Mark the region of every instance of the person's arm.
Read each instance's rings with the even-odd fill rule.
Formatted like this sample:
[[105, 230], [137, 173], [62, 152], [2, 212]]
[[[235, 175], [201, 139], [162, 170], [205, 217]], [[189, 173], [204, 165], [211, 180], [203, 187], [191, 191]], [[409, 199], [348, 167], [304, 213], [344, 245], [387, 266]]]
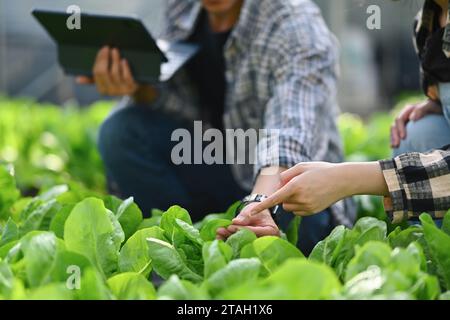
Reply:
[[390, 160], [384, 160], [379, 162], [334, 164], [326, 163], [304, 163], [282, 173], [281, 177], [283, 187], [264, 201], [254, 206], [251, 213], [252, 216], [258, 216], [260, 212], [281, 203], [284, 209], [302, 216], [314, 214], [320, 212], [334, 203], [349, 196], [367, 194], [385, 196], [385, 208], [393, 223], [398, 223], [408, 219], [416, 219], [422, 212], [427, 212], [436, 218], [442, 218], [450, 206], [450, 147], [443, 150], [438, 150], [428, 153], [409, 153]]
[[266, 200], [252, 208], [251, 216], [257, 216], [261, 210], [265, 210], [276, 205], [282, 204], [285, 211], [292, 212], [297, 215], [304, 216], [315, 214], [324, 210], [340, 200], [354, 195], [365, 194], [387, 196], [389, 195], [388, 188], [384, 179], [382, 170], [380, 164], [377, 162], [348, 163], [336, 164], [320, 162], [311, 162], [309, 163], [301, 163], [281, 174], [281, 188]]
[[[298, 29], [285, 25], [273, 38], [278, 40], [269, 54], [271, 64], [269, 68], [274, 80], [271, 86], [272, 95], [267, 103], [262, 123], [267, 131], [267, 136], [259, 140], [256, 157], [255, 172], [255, 184], [252, 192], [270, 197], [279, 187], [280, 172], [292, 167], [301, 162], [311, 161], [319, 149], [326, 147], [328, 137], [324, 132], [323, 121], [334, 110], [326, 110], [329, 99], [336, 93], [336, 68], [337, 56], [331, 36], [323, 25], [318, 22], [306, 32], [298, 33]], [[243, 226], [251, 230], [257, 227], [271, 227], [259, 230], [258, 235], [269, 235], [280, 234], [268, 210], [264, 210], [263, 215], [255, 218], [250, 217], [251, 209], [258, 204], [252, 203], [242, 210], [228, 230], [222, 229], [218, 231], [219, 238], [225, 238]]]

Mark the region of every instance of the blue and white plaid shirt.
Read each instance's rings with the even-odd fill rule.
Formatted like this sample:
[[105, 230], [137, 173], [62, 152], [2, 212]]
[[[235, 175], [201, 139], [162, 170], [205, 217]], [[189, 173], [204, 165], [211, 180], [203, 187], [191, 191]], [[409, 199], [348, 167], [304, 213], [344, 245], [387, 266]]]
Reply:
[[[251, 189], [255, 178], [262, 168], [277, 165], [289, 168], [300, 162], [317, 161], [342, 162], [341, 142], [336, 123], [338, 108], [336, 101], [336, 87], [338, 68], [338, 44], [326, 25], [317, 6], [309, 0], [245, 0], [238, 23], [235, 27], [225, 47], [227, 93], [224, 123], [226, 129], [280, 129], [278, 158], [274, 160], [271, 152], [259, 147], [256, 165], [233, 165], [233, 175], [244, 188]], [[167, 0], [167, 21], [161, 38], [171, 41], [186, 40], [192, 33], [201, 10], [201, 2], [197, 0]], [[163, 95], [163, 102], [159, 104], [167, 112], [172, 112], [192, 120], [199, 119], [197, 98], [186, 72], [179, 72], [166, 86]], [[332, 212], [337, 223], [351, 225], [354, 218], [354, 212], [350, 201], [342, 201], [332, 207]]]

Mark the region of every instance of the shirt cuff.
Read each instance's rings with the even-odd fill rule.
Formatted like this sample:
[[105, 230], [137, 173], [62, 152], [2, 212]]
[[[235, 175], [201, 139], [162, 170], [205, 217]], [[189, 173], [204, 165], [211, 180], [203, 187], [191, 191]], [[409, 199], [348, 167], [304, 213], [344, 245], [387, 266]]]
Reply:
[[383, 160], [379, 161], [382, 171], [384, 177], [387, 185], [388, 186], [389, 196], [384, 198], [384, 207], [386, 212], [392, 223], [400, 223], [409, 219], [408, 210], [408, 200], [405, 189], [403, 187], [401, 181], [404, 180], [400, 176], [399, 170], [397, 170], [395, 160]]

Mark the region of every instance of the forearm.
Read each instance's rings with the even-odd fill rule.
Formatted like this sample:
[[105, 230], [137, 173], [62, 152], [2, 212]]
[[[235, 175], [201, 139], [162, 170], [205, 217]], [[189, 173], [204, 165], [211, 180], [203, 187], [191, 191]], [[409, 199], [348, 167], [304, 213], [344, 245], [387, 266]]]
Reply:
[[377, 162], [363, 162], [359, 163], [341, 163], [330, 169], [330, 181], [333, 181], [338, 184], [342, 191], [342, 198], [349, 197], [355, 195], [371, 195], [388, 196], [389, 192], [380, 164]]

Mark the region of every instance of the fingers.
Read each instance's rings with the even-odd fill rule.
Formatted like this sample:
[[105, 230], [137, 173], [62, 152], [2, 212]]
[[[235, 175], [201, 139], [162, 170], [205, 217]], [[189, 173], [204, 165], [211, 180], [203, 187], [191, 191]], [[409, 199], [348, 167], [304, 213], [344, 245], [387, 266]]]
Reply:
[[131, 69], [127, 60], [123, 59], [122, 58], [121, 63], [122, 78], [128, 85], [133, 84], [135, 84], [135, 81], [132, 74]]
[[283, 203], [283, 210], [287, 212], [291, 212], [302, 211], [301, 205], [292, 203]]
[[216, 239], [221, 240], [225, 240], [233, 234], [233, 233], [228, 230], [225, 228], [219, 228], [216, 233]]
[[406, 135], [406, 127], [405, 129], [406, 122], [403, 118], [399, 117], [400, 118], [395, 119], [395, 127], [397, 131], [398, 137], [403, 140]]
[[410, 116], [410, 120], [413, 121], [417, 121], [424, 117], [427, 113], [427, 112], [426, 108], [422, 107], [415, 109]]
[[121, 69], [121, 60], [119, 50], [115, 48], [111, 50], [111, 63], [110, 76], [110, 80], [115, 86], [119, 87], [121, 86], [123, 82], [121, 74], [122, 74]]
[[305, 172], [306, 171], [306, 167], [301, 163], [285, 171], [280, 174], [281, 186], [284, 186], [289, 182], [295, 177]]
[[440, 114], [444, 111], [442, 111], [442, 106], [436, 102], [432, 100], [428, 100], [420, 105], [411, 113], [410, 118], [411, 121], [417, 121], [429, 114]]
[[264, 211], [277, 205], [282, 203], [292, 195], [294, 186], [292, 183], [288, 183], [288, 184], [270, 196], [265, 200], [258, 204], [253, 207], [250, 214], [252, 216], [254, 216]]
[[236, 217], [236, 218], [232, 220], [232, 223], [236, 225], [246, 225], [250, 223], [251, 217], [247, 215], [244, 215], [240, 214], [240, 215]]
[[415, 110], [416, 106], [417, 105], [408, 105], [400, 114], [395, 120], [394, 124], [391, 128], [391, 147], [396, 148], [400, 147], [401, 140], [405, 139], [406, 137], [406, 125], [409, 121], [410, 116], [413, 111]]
[[96, 85], [98, 90], [101, 94], [113, 96], [130, 95], [135, 93], [139, 87], [133, 78], [131, 70], [127, 61], [121, 58], [119, 50], [116, 48], [103, 47], [97, 55], [96, 61], [94, 65], [93, 72]]
[[103, 47], [98, 53], [94, 64], [93, 73], [96, 85], [97, 85], [97, 90], [102, 94], [107, 94], [110, 82], [109, 77], [110, 52], [110, 47]]
[[312, 214], [313, 213], [306, 210], [306, 205], [301, 204], [297, 203], [284, 203], [283, 206], [283, 210], [287, 212], [292, 213], [297, 216], [308, 216]]
[[398, 132], [394, 124], [391, 128], [391, 135], [390, 133], [391, 139], [391, 147], [394, 148], [398, 148], [400, 145], [401, 140]]
[[409, 105], [404, 109], [396, 119], [395, 122], [396, 128], [397, 128], [400, 139], [405, 139], [406, 137], [406, 124], [408, 123], [411, 113], [416, 109], [417, 105]]
[[278, 230], [272, 226], [236, 226], [232, 225], [227, 228], [229, 232], [235, 233], [244, 228], [248, 230], [254, 232], [257, 237], [270, 236], [279, 236], [279, 230]]

